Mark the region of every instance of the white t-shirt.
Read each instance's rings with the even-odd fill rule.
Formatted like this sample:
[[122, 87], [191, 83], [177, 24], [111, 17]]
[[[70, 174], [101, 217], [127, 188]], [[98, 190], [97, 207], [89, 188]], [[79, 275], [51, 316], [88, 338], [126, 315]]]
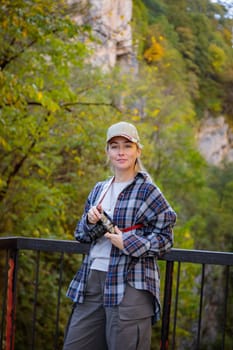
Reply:
[[[96, 243], [93, 247], [90, 253], [90, 257], [93, 261], [91, 267], [93, 269], [103, 271], [107, 271], [108, 269], [110, 254], [112, 245], [110, 240], [104, 237], [99, 238]], [[116, 203], [118, 197], [122, 190], [130, 184], [132, 180], [125, 182], [113, 182], [108, 189], [109, 183], [106, 184], [100, 197], [102, 197], [107, 190], [101, 205], [104, 211], [108, 214], [110, 218], [113, 218], [114, 210]]]

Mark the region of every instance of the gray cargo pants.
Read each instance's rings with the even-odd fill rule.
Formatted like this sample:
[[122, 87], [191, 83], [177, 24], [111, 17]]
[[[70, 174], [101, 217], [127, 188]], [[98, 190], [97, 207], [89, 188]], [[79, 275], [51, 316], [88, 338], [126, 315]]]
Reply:
[[103, 292], [106, 275], [106, 273], [100, 271], [92, 270], [90, 273], [84, 303], [74, 305], [68, 324], [65, 338], [63, 350], [117, 350], [121, 349], [132, 350], [149, 350], [151, 341], [151, 318], [153, 314], [153, 297], [149, 292], [136, 289], [127, 284], [125, 295], [120, 305], [112, 307], [103, 307]]

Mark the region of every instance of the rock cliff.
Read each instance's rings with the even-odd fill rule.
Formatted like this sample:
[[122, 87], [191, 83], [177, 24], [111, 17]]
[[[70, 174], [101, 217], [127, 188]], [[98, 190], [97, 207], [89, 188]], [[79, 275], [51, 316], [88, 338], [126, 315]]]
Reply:
[[97, 40], [91, 43], [94, 51], [92, 62], [94, 66], [101, 66], [104, 70], [108, 70], [114, 67], [118, 63], [122, 66], [122, 70], [126, 66], [137, 68], [137, 64], [133, 50], [132, 39], [132, 32], [130, 23], [132, 16], [132, 0], [68, 0], [70, 5], [73, 7], [72, 11], [72, 15], [75, 21], [79, 24], [87, 24], [91, 26], [94, 36]]
[[200, 152], [207, 161], [210, 164], [218, 166], [222, 161], [233, 162], [233, 134], [228, 125], [223, 115], [218, 117], [219, 118], [214, 118], [208, 115], [203, 121], [200, 126], [198, 133], [198, 140], [199, 148]]

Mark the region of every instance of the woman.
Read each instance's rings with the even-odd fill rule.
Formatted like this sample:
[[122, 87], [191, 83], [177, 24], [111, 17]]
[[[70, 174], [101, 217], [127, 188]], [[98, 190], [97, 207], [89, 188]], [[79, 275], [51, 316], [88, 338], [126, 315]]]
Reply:
[[[91, 243], [90, 251], [70, 285], [67, 294], [74, 302], [74, 306], [69, 322], [63, 350], [116, 350], [120, 349], [135, 350], [149, 350], [151, 339], [151, 324], [159, 318], [160, 309], [159, 296], [159, 273], [156, 261], [157, 257], [169, 250], [173, 243], [173, 233], [172, 229], [175, 223], [176, 215], [159, 189], [152, 182], [149, 176], [141, 167], [140, 158], [142, 148], [137, 130], [134, 125], [126, 122], [121, 122], [110, 126], [107, 133], [106, 150], [114, 175], [111, 179], [97, 183], [87, 199], [84, 213], [75, 230], [75, 236], [78, 241]], [[112, 219], [114, 229], [107, 229], [103, 224], [103, 213]]]

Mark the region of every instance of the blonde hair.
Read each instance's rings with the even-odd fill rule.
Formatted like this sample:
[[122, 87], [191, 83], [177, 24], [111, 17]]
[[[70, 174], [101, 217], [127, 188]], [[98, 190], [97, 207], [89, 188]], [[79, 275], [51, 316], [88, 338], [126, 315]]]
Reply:
[[144, 167], [140, 158], [138, 158], [136, 159], [135, 168], [136, 172], [141, 172], [139, 171], [143, 172], [147, 172], [146, 171]]

